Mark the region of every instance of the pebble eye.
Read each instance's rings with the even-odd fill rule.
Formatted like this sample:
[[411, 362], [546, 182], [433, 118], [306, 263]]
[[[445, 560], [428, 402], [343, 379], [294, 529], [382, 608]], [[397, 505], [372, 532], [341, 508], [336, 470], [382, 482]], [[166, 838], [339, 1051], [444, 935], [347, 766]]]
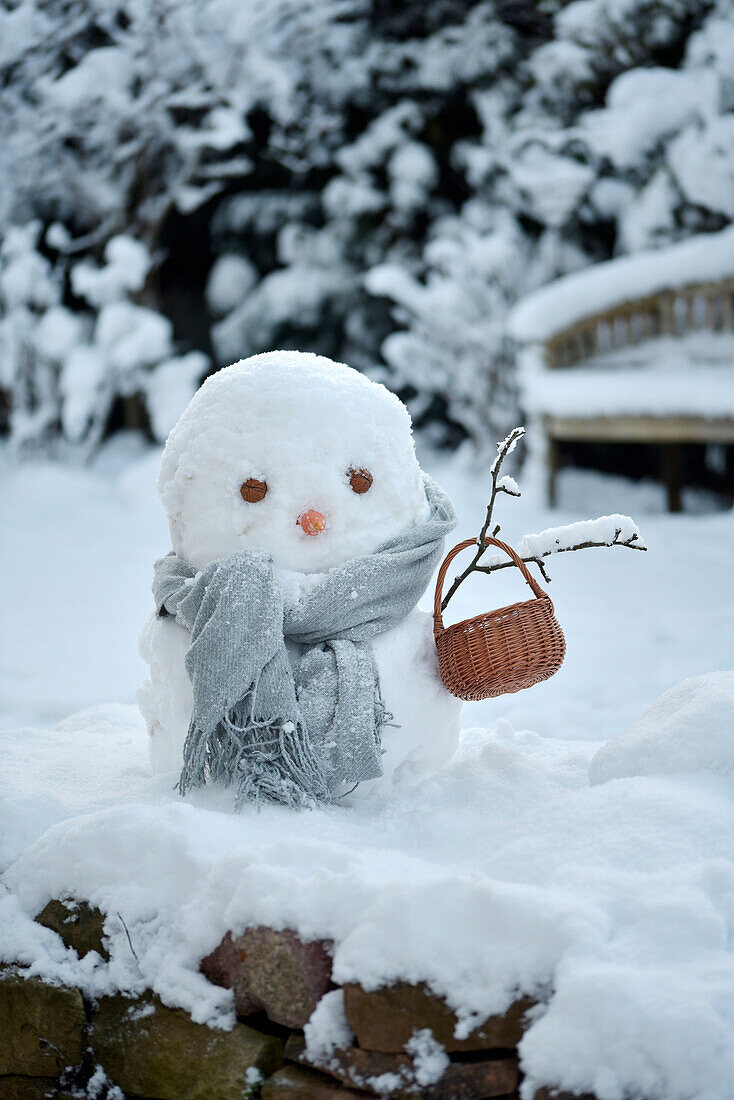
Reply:
[[240, 493], [243, 499], [249, 503], [255, 503], [261, 501], [265, 496], [267, 492], [267, 486], [266, 482], [254, 478], [250, 478], [243, 483], [240, 488]]
[[373, 482], [373, 478], [371, 474], [367, 469], [361, 468], [356, 469], [354, 468], [348, 471], [349, 481], [351, 487], [354, 492], [358, 494], [364, 494], [369, 490]]

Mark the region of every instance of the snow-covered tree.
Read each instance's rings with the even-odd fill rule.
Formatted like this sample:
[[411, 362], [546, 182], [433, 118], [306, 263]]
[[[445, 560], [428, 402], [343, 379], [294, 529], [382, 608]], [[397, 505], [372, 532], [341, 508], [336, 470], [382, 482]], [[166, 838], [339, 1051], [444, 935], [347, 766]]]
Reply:
[[734, 25], [732, 0], [518, 0], [447, 0], [439, 4], [377, 0], [187, 0], [173, 5], [134, 0], [14, 0], [0, 7], [0, 408], [4, 423], [19, 442], [61, 437], [91, 447], [106, 429], [117, 401], [136, 404], [159, 437], [182, 397], [208, 368], [203, 352], [217, 364], [275, 346], [297, 346], [341, 358], [384, 379], [409, 402], [419, 424], [441, 443], [468, 437], [484, 449], [518, 417], [512, 349], [504, 333], [504, 314], [518, 296], [555, 276], [603, 259], [719, 228], [734, 218]]
[[[69, 266], [68, 275], [72, 295], [80, 307], [73, 310], [62, 303], [63, 264], [50, 262], [38, 249], [39, 226], [35, 222], [8, 231], [0, 255], [0, 385], [8, 393], [7, 414], [12, 417], [13, 441], [16, 448], [55, 436], [89, 451], [101, 440], [116, 399], [127, 403], [147, 418], [153, 435], [162, 442], [210, 366], [207, 357], [197, 350], [176, 357], [173, 347], [171, 322], [160, 313], [130, 299], [143, 289], [152, 261], [143, 243], [126, 236], [116, 236], [107, 241], [102, 265], [83, 259]], [[64, 231], [57, 224], [48, 236], [60, 246], [64, 243]], [[135, 414], [127, 413], [128, 426], [142, 426], [130, 422]]]

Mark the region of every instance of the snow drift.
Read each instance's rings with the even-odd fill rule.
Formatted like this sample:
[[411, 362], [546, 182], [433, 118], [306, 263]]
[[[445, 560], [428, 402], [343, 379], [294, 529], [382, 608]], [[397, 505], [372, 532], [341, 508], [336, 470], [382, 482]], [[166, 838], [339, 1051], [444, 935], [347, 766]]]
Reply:
[[[17, 857], [4, 878], [8, 892], [0, 899], [0, 958], [18, 960], [48, 979], [78, 982], [93, 996], [117, 986], [134, 994], [152, 986], [168, 1004], [185, 1006], [197, 1020], [225, 1027], [232, 1023], [231, 993], [205, 982], [197, 963], [228, 931], [255, 924], [294, 928], [304, 937], [334, 939], [334, 980], [374, 987], [393, 979], [426, 980], [457, 1009], [462, 1029], [507, 1006], [521, 990], [544, 1002], [520, 1047], [527, 1095], [544, 1082], [614, 1100], [630, 1094], [667, 1100], [725, 1100], [734, 1079], [734, 961], [730, 947], [734, 913], [734, 799], [730, 784], [711, 770], [713, 743], [698, 740], [706, 721], [717, 722], [723, 745], [726, 706], [732, 704], [732, 674], [718, 674], [679, 688], [641, 720], [658, 752], [637, 750], [637, 763], [621, 763], [619, 746], [598, 752], [588, 785], [592, 743], [550, 741], [500, 722], [494, 731], [468, 730], [452, 763], [431, 781], [392, 797], [298, 815], [274, 806], [231, 816], [215, 791], [204, 790], [182, 803], [172, 790], [174, 776], [149, 776], [144, 731], [134, 708], [94, 708], [54, 730], [4, 734], [1, 747], [7, 766], [1, 805], [6, 856]], [[81, 961], [31, 918], [51, 896], [83, 896], [108, 914], [109, 965], [90, 954]], [[661, 753], [686, 731], [689, 748], [675, 769], [686, 773], [623, 776], [630, 771], [666, 772]], [[690, 700], [677, 733], [671, 715], [680, 697]]]
[[688, 679], [668, 690], [627, 730], [603, 746], [592, 760], [589, 776], [592, 784], [604, 783], [612, 779], [639, 776], [690, 775], [700, 772], [724, 776], [734, 773], [734, 672], [715, 672]]

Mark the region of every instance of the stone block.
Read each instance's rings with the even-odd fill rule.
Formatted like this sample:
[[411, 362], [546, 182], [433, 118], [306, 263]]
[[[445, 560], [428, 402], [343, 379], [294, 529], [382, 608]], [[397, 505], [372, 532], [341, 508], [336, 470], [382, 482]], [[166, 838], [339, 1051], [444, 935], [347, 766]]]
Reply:
[[23, 1075], [31, 1077], [56, 1077], [65, 1067], [75, 1065], [82, 1059], [85, 1013], [82, 997], [78, 989], [47, 984], [35, 977], [25, 978], [22, 971], [15, 969], [6, 969], [0, 975], [0, 1075]]
[[90, 906], [85, 901], [75, 902], [52, 899], [35, 918], [37, 922], [57, 933], [68, 948], [74, 949], [80, 958], [91, 951], [95, 951], [106, 961], [110, 958], [103, 941], [105, 916], [98, 908]]
[[362, 1091], [345, 1087], [329, 1077], [310, 1069], [294, 1066], [288, 1066], [276, 1072], [263, 1086], [260, 1100], [345, 1100], [357, 1097], [365, 1098], [368, 1094]]
[[201, 971], [214, 983], [234, 990], [237, 1016], [244, 1017], [263, 1011], [275, 1023], [292, 1028], [302, 1028], [308, 1020], [321, 997], [331, 986], [331, 944], [324, 941], [303, 942], [293, 930], [277, 931], [263, 927], [248, 928], [239, 936], [233, 937], [228, 933], [216, 950], [202, 960]]
[[[364, 1083], [364, 1079], [378, 1077], [385, 1074], [392, 1074], [408, 1080], [413, 1077], [413, 1063], [407, 1054], [383, 1053], [363, 1050], [355, 1046], [341, 1049], [335, 1049], [329, 1057], [328, 1064], [308, 1063], [311, 1067], [335, 1077], [346, 1085], [372, 1091], [368, 1085]], [[306, 1045], [304, 1037], [300, 1034], [293, 1034], [288, 1039], [285, 1049], [285, 1058], [300, 1064], [306, 1061]]]
[[46, 1098], [56, 1098], [58, 1094], [55, 1088], [53, 1080], [48, 1078], [11, 1075], [0, 1077], [0, 1100], [46, 1100]]
[[519, 1081], [518, 1060], [511, 1056], [502, 1058], [468, 1062], [459, 1062], [450, 1064], [442, 1078], [428, 1089], [421, 1092], [421, 1096], [429, 1097], [433, 1100], [484, 1100], [509, 1096], [515, 1096]]
[[[517, 1058], [513, 1056], [450, 1063], [441, 1078], [432, 1085], [421, 1087], [415, 1082], [413, 1062], [407, 1054], [387, 1053], [368, 1051], [354, 1046], [333, 1052], [327, 1064], [317, 1067], [349, 1086], [363, 1089], [377, 1095], [385, 1095], [384, 1090], [372, 1083], [388, 1074], [403, 1082], [390, 1091], [391, 1100], [413, 1100], [419, 1095], [427, 1100], [487, 1100], [494, 1097], [504, 1097], [514, 1092], [518, 1084], [519, 1075]], [[291, 1036], [286, 1045], [285, 1056], [297, 1062], [301, 1061], [305, 1053], [305, 1042], [301, 1036]]]
[[444, 1000], [436, 995], [423, 983], [414, 985], [400, 982], [368, 992], [356, 984], [345, 985], [345, 1008], [347, 1019], [357, 1038], [358, 1045], [364, 1049], [389, 1053], [401, 1053], [415, 1031], [428, 1028], [448, 1052], [486, 1051], [515, 1048], [523, 1035], [523, 1017], [533, 1003], [528, 997], [514, 1002], [504, 1014], [491, 1017], [464, 1039], [454, 1038], [457, 1017]]
[[231, 1031], [216, 1030], [193, 1022], [185, 1011], [166, 1007], [157, 998], [150, 996], [134, 1001], [118, 995], [103, 999], [93, 1020], [90, 1041], [96, 1059], [103, 1067], [108, 1077], [126, 1093], [155, 1100], [241, 1100], [249, 1084], [247, 1070], [257, 1069], [264, 1077], [273, 1072], [281, 1063], [283, 1046], [279, 1039], [264, 1035], [238, 1022]]
[[234, 989], [236, 983], [240, 975], [241, 964], [231, 932], [227, 932], [223, 939], [213, 951], [202, 959], [200, 963], [200, 970], [211, 983], [224, 988]]

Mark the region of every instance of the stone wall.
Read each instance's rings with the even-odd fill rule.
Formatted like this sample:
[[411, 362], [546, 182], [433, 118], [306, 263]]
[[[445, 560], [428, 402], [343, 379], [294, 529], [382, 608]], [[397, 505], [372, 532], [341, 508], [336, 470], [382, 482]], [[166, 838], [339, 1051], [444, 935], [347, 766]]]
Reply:
[[[216, 950], [202, 960], [201, 969], [211, 982], [233, 989], [238, 1022], [231, 1031], [214, 1030], [193, 1022], [185, 1011], [164, 1006], [151, 992], [133, 1000], [118, 994], [89, 1004], [77, 989], [47, 985], [12, 965], [0, 970], [0, 1100], [82, 1097], [87, 1089], [101, 1100], [114, 1085], [134, 1100], [241, 1100], [261, 1096], [263, 1100], [327, 1100], [380, 1095], [403, 1100], [420, 1097], [442, 1100], [518, 1099], [520, 1078], [517, 1050], [530, 1000], [518, 1000], [504, 1015], [491, 1018], [461, 1041], [453, 1037], [457, 1017], [426, 985], [397, 984], [370, 992], [353, 983], [344, 987], [346, 1015], [356, 1038], [353, 1046], [333, 1053], [327, 1064], [307, 1065], [303, 1029], [322, 995], [333, 988], [329, 942], [304, 943], [292, 932], [252, 927], [236, 938], [229, 933]], [[95, 949], [106, 960], [102, 914], [86, 905], [52, 901], [37, 918], [81, 956]], [[420, 1083], [420, 1070], [405, 1049], [415, 1032], [428, 1028], [449, 1058], [440, 1079], [429, 1085]], [[543, 1089], [534, 1100], [550, 1100], [551, 1093]]]

